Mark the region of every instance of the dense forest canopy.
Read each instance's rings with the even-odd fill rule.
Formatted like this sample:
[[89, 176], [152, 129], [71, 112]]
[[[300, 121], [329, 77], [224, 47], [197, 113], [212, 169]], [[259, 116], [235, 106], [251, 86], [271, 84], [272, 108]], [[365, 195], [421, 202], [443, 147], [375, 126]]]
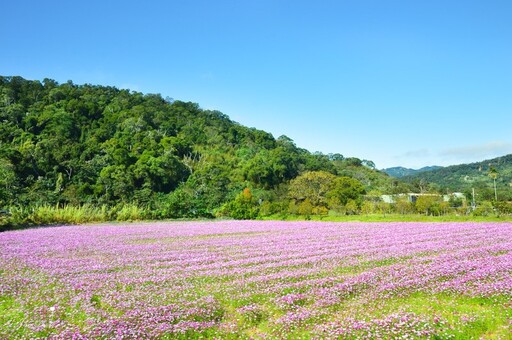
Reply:
[[[270, 133], [238, 124], [219, 111], [201, 109], [198, 104], [165, 98], [158, 94], [146, 94], [108, 86], [77, 85], [70, 81], [60, 84], [53, 80], [32, 81], [20, 77], [0, 77], [0, 209], [13, 211], [18, 207], [23, 207], [10, 222], [0, 221], [12, 225], [19, 223], [39, 224], [54, 221], [54, 216], [40, 216], [46, 207], [66, 208], [79, 207], [81, 211], [70, 211], [71, 215], [102, 215], [88, 220], [228, 216], [242, 219], [270, 216], [278, 214], [308, 215], [376, 213], [388, 212], [442, 214], [452, 210], [465, 214], [469, 210], [464, 202], [443, 202], [438, 198], [421, 197], [417, 204], [399, 197], [395, 204], [385, 204], [380, 196], [414, 192], [439, 194], [464, 190], [469, 198], [469, 187], [440, 182], [439, 178], [451, 178], [450, 174], [460, 177], [459, 168], [449, 167], [421, 173], [421, 177], [398, 179], [376, 170], [372, 161], [335, 154], [312, 153], [299, 147], [287, 136], [275, 138]], [[505, 157], [494, 165], [491, 179], [481, 165], [475, 176], [464, 177], [467, 183], [478, 187], [480, 200], [510, 200], [510, 158]], [[488, 204], [485, 213], [497, 210]], [[69, 218], [58, 217], [58, 221], [68, 222]], [[434, 173], [443, 175], [430, 177]]]
[[[301, 198], [293, 198], [288, 187], [291, 180], [311, 172], [313, 176], [323, 173], [356, 181], [356, 194], [349, 194], [356, 199], [364, 192], [396, 190], [401, 184], [374, 169], [373, 162], [336, 154], [311, 153], [296, 146], [290, 138], [283, 136], [276, 139], [270, 133], [242, 126], [220, 112], [201, 109], [198, 104], [163, 98], [158, 94], [145, 94], [108, 86], [77, 85], [70, 81], [60, 84], [53, 80], [34, 81], [16, 77], [0, 77], [0, 206], [77, 205], [88, 204], [114, 206], [126, 203], [132, 203], [152, 209], [164, 217], [210, 216], [219, 211], [225, 211], [239, 200], [245, 189], [249, 190], [252, 204], [265, 207], [270, 213], [288, 206], [292, 199], [301, 204]], [[338, 182], [332, 180], [333, 190]]]

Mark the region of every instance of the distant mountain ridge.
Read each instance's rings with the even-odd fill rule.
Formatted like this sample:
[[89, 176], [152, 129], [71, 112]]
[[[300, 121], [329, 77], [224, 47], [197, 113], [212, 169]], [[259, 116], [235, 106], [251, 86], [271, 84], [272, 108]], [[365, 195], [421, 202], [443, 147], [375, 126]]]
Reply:
[[491, 167], [497, 171], [496, 185], [498, 196], [504, 199], [512, 196], [512, 154], [507, 155], [474, 163], [449, 166], [427, 171], [418, 172], [402, 177], [401, 180], [411, 183], [419, 181], [423, 181], [451, 191], [458, 191], [462, 192], [474, 189], [488, 200], [494, 198], [494, 182], [490, 175], [490, 171]]
[[381, 170], [382, 171], [392, 177], [399, 178], [405, 177], [408, 176], [412, 176], [419, 173], [436, 170], [444, 167], [439, 166], [434, 166], [429, 166], [418, 169], [414, 169], [402, 167], [401, 166], [388, 168]]

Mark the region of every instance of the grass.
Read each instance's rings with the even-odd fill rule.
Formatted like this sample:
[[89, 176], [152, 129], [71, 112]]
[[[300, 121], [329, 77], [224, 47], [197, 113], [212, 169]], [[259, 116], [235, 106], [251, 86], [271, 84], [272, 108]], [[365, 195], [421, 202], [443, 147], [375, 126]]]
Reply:
[[12, 332], [12, 336], [15, 337], [25, 334], [28, 330], [22, 325], [25, 319], [25, 314], [19, 302], [13, 297], [0, 295], [0, 327], [8, 327]]
[[109, 216], [107, 206], [98, 207], [94, 207], [90, 205], [76, 206], [67, 205], [62, 207], [58, 207], [45, 205], [35, 208], [29, 217], [30, 221], [34, 224], [38, 225], [53, 224], [57, 223], [60, 224], [80, 224], [108, 220]]
[[[157, 218], [160, 213], [135, 204], [123, 203], [116, 206], [97, 206], [86, 204], [80, 206], [66, 205], [44, 205], [32, 207], [10, 207], [10, 215], [0, 215], [0, 231], [25, 228], [25, 227], [64, 224], [71, 224], [75, 225], [91, 223], [115, 221], [119, 222], [146, 221]], [[503, 215], [499, 216], [493, 215], [485, 216], [463, 215], [455, 215], [429, 216], [422, 214], [379, 214], [341, 215], [337, 214], [321, 215], [290, 215], [281, 213], [268, 216], [259, 216], [260, 220], [303, 221], [308, 220], [330, 222], [469, 222], [495, 222], [512, 221], [512, 215]]]
[[506, 305], [508, 299], [502, 298], [494, 300], [483, 298], [464, 296], [458, 296], [447, 294], [440, 294], [430, 295], [423, 293], [414, 293], [406, 297], [390, 299], [385, 303], [384, 313], [399, 309], [403, 309], [428, 318], [445, 320], [451, 325], [457, 325], [447, 332], [457, 338], [473, 339], [486, 338], [492, 338], [507, 339], [510, 335], [510, 328], [504, 327], [509, 323], [512, 316], [512, 311]]
[[335, 216], [323, 215], [313, 215], [309, 216], [301, 215], [286, 215], [276, 214], [271, 216], [261, 217], [262, 220], [298, 221], [304, 221], [309, 220], [313, 221], [334, 222], [497, 222], [512, 221], [512, 216], [484, 216], [462, 215], [452, 215], [434, 216], [419, 214], [385, 214], [353, 215], [339, 215]]
[[6, 230], [19, 229], [26, 227], [62, 224], [73, 224], [73, 225], [102, 222], [119, 221], [136, 221], [147, 220], [151, 218], [152, 214], [148, 209], [132, 204], [124, 204], [114, 207], [110, 207], [106, 205], [96, 206], [85, 204], [80, 206], [66, 205], [62, 206], [58, 205], [42, 205], [34, 207], [11, 207], [9, 210], [10, 214], [6, 216], [0, 216], [0, 231]]

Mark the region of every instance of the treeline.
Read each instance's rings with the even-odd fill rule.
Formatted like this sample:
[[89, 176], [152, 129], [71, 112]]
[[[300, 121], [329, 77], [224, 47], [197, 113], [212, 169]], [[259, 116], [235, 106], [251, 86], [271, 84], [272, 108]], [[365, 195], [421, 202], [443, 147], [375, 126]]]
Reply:
[[[379, 213], [395, 209], [408, 213], [395, 205], [386, 206], [379, 199], [380, 195], [425, 191], [425, 183], [416, 181], [406, 183], [376, 170], [373, 162], [339, 154], [312, 153], [296, 146], [286, 135], [275, 139], [270, 133], [240, 125], [218, 111], [200, 109], [198, 104], [165, 98], [157, 94], [146, 94], [105, 86], [77, 85], [70, 81], [60, 84], [53, 80], [34, 81], [16, 77], [0, 77], [0, 228], [53, 223], [80, 223], [94, 221], [155, 219], [228, 217], [246, 219], [293, 215], [325, 215]], [[430, 186], [429, 191], [436, 191], [436, 186]]]
[[[77, 85], [70, 81], [60, 84], [50, 79], [39, 81], [26, 80], [20, 77], [0, 77], [0, 208], [14, 212], [17, 208], [25, 218], [42, 207], [103, 207], [104, 211], [112, 212], [108, 218], [118, 218], [117, 213], [127, 207], [138, 207], [147, 219], [228, 216], [239, 218], [253, 218], [257, 215], [293, 211], [310, 202], [317, 212], [339, 208], [350, 202], [341, 196], [341, 187], [347, 183], [354, 192], [347, 196], [360, 206], [362, 194], [373, 191], [397, 191], [401, 184], [375, 169], [373, 162], [354, 158], [346, 158], [340, 154], [311, 153], [296, 146], [290, 138], [283, 136], [276, 139], [269, 133], [237, 124], [220, 112], [201, 109], [197, 104], [164, 98], [157, 94], [146, 94], [105, 86]], [[328, 200], [319, 204], [299, 195], [295, 183], [299, 183], [301, 177], [319, 173], [328, 177]], [[247, 199], [251, 202], [250, 212], [241, 212], [239, 205], [247, 206]]]
[[[470, 199], [474, 188], [479, 200], [484, 201], [495, 201], [497, 195], [498, 201], [512, 201], [512, 154], [496, 158], [468, 164], [462, 164], [416, 173], [412, 175], [400, 178], [416, 187], [427, 184], [429, 188], [442, 192], [460, 191], [464, 193]], [[496, 192], [494, 189], [494, 184], [496, 184]]]

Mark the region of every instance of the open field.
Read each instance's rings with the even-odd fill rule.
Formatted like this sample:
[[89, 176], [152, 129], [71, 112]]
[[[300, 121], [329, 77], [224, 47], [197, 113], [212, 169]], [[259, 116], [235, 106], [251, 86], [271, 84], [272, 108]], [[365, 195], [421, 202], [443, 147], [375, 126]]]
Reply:
[[411, 222], [373, 223], [344, 223], [301, 221], [222, 221], [218, 222], [179, 222], [51, 227], [0, 233], [0, 339], [35, 338], [67, 339], [182, 338], [216, 337], [225, 338], [367, 338], [372, 339], [413, 338], [510, 339], [512, 330], [512, 222], [491, 223], [454, 222], [438, 223]]

